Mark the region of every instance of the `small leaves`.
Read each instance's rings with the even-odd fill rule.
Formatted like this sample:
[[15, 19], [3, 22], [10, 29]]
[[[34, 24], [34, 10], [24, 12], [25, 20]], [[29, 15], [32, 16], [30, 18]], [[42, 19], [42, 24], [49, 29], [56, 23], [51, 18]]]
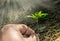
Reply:
[[37, 14], [33, 15], [35, 14], [32, 14], [32, 18], [34, 19], [38, 19]]
[[30, 15], [32, 16], [27, 16], [34, 19], [44, 18], [49, 14], [45, 13], [42, 13], [42, 11], [38, 11], [40, 12], [35, 12], [37, 13]]

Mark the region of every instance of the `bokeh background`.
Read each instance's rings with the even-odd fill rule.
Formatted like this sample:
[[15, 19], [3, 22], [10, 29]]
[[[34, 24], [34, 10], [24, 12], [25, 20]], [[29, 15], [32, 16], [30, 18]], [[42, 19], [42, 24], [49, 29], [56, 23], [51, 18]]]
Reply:
[[[36, 31], [36, 32], [39, 36], [40, 37], [40, 41], [55, 41], [60, 35], [60, 0], [0, 0], [0, 29], [6, 24], [11, 24], [9, 23], [15, 24], [13, 23], [18, 24], [25, 24], [29, 26]], [[36, 20], [34, 20], [31, 18], [26, 18], [27, 15], [32, 15], [30, 14], [34, 13], [39, 11], [43, 11], [44, 13], [48, 13], [49, 17], [49, 20], [47, 20], [38, 24], [37, 24]]]

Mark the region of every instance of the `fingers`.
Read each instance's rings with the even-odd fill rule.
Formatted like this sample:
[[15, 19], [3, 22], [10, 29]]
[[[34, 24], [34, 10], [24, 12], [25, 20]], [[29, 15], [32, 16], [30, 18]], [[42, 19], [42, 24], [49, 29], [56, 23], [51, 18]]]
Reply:
[[[36, 36], [34, 31], [30, 28], [27, 26], [23, 24], [7, 24], [9, 25], [5, 25], [2, 29], [2, 32], [8, 31], [9, 30], [10, 32], [12, 27], [12, 30], [16, 31], [18, 34], [21, 33], [20, 36], [24, 36], [23, 37], [26, 41], [30, 40], [33, 41], [39, 41], [39, 40], [38, 36]], [[26, 40], [27, 38], [28, 40]]]
[[24, 33], [23, 34], [25, 37], [26, 38], [34, 35], [35, 33], [33, 29], [32, 31], [32, 29], [28, 27]]
[[21, 34], [29, 36], [30, 35], [36, 34], [35, 33], [31, 28], [26, 25], [22, 24], [17, 24], [15, 28], [14, 26], [15, 30], [22, 32], [21, 33]]
[[39, 41], [39, 37], [35, 35], [33, 36], [28, 37], [30, 38], [25, 38], [24, 37], [25, 41], [29, 41], [27, 40], [32, 41]]
[[[10, 28], [14, 28], [12, 29], [18, 31], [16, 32], [23, 34], [21, 35], [25, 37], [23, 38], [27, 38], [30, 39], [31, 37], [34, 41], [36, 37], [38, 41], [38, 39], [37, 36], [36, 36], [34, 31], [30, 28], [27, 26], [23, 24], [7, 24], [9, 25], [5, 25], [2, 29], [3, 32], [9, 30]], [[33, 37], [34, 38], [32, 38], [32, 37]]]
[[21, 33], [23, 33], [24, 37], [25, 40], [28, 41], [28, 40], [31, 41], [39, 41], [39, 39], [38, 35], [36, 35], [34, 30], [33, 30], [27, 26], [22, 24], [22, 25], [19, 25], [20, 28], [21, 26], [23, 27], [21, 28], [20, 29]]
[[15, 30], [20, 33], [21, 32], [23, 34], [27, 35], [31, 35], [35, 33], [32, 29], [27, 26], [23, 24], [9, 24], [5, 25], [2, 29], [2, 32], [4, 32], [10, 29], [10, 28], [14, 28], [12, 29]]

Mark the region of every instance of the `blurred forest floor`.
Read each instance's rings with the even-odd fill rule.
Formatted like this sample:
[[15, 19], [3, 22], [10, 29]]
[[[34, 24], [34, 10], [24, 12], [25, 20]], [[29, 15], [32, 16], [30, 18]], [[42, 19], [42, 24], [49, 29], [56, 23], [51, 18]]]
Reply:
[[[45, 24], [39, 24], [38, 26], [36, 26], [33, 28], [36, 31], [36, 33], [38, 33], [39, 36], [40, 36], [40, 41], [55, 41], [57, 38], [60, 37], [60, 22], [56, 21], [53, 19], [52, 21], [46, 21]], [[44, 26], [41, 26], [41, 25], [44, 25]], [[39, 25], [40, 25], [40, 26]]]

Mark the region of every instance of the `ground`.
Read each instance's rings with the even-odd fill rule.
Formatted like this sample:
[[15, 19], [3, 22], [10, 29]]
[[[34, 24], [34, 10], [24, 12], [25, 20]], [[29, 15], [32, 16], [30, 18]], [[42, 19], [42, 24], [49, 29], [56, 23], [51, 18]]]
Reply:
[[[59, 21], [55, 20], [54, 19], [52, 20], [52, 19], [49, 20], [48, 21], [45, 21], [45, 23], [41, 23], [42, 24], [32, 23], [32, 24], [30, 24], [29, 23], [27, 24], [29, 26], [32, 27], [32, 29], [34, 29], [35, 31], [39, 36], [40, 37], [40, 41], [55, 41], [57, 38], [60, 37], [60, 22]], [[28, 24], [29, 24], [29, 25]]]

